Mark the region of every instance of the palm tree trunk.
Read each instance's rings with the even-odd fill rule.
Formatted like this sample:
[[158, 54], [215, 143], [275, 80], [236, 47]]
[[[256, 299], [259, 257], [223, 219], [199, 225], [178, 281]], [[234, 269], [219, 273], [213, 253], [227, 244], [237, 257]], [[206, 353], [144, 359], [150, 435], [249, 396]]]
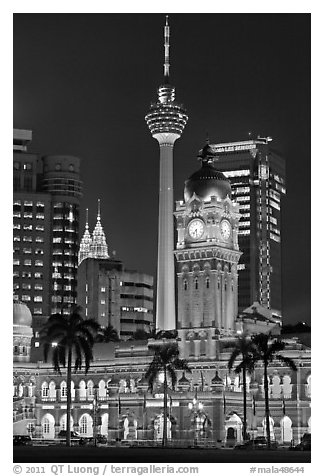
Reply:
[[69, 346], [68, 353], [67, 374], [67, 416], [66, 427], [67, 431], [66, 436], [66, 446], [70, 447], [71, 445], [71, 392], [72, 370], [72, 348], [73, 347]]
[[269, 389], [268, 384], [267, 367], [267, 363], [265, 360], [264, 365], [264, 382], [265, 402], [265, 407], [266, 425], [267, 445], [268, 449], [270, 449], [270, 419], [269, 398]]
[[168, 398], [167, 391], [167, 378], [166, 367], [164, 367], [164, 396], [163, 421], [163, 429], [162, 446], [165, 447], [167, 446], [167, 396]]
[[247, 421], [247, 397], [246, 392], [247, 394], [246, 387], [246, 368], [244, 365], [243, 370], [243, 413], [244, 411], [243, 418], [243, 441], [247, 440], [246, 439]]

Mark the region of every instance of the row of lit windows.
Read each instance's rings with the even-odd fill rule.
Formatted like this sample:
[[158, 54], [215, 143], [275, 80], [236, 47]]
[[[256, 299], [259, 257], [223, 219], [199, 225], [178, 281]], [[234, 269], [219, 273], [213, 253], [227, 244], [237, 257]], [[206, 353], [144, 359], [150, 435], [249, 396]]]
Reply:
[[236, 200], [239, 202], [245, 202], [250, 201], [250, 197], [248, 196], [240, 196], [236, 197]]
[[[64, 296], [63, 298], [63, 302], [66, 303], [72, 303], [72, 305], [75, 301], [75, 299], [71, 296]], [[52, 296], [52, 302], [58, 303], [62, 302], [62, 296]]]
[[64, 261], [63, 263], [59, 261], [53, 261], [52, 265], [57, 268], [60, 267], [61, 267], [76, 268], [78, 267], [77, 263], [74, 263], [70, 261]]
[[[16, 278], [22, 277], [23, 278], [32, 278], [32, 274], [33, 273], [24, 271], [20, 273], [19, 271], [14, 271], [13, 273], [13, 277]], [[34, 274], [34, 278], [37, 279], [43, 279], [43, 273], [35, 272]]]
[[250, 231], [249, 229], [247, 230], [238, 230], [238, 235], [250, 235]]
[[240, 204], [239, 209], [240, 207], [240, 211], [243, 210], [250, 210], [250, 204]]
[[[53, 287], [54, 291], [62, 290], [62, 286], [56, 283], [55, 282]], [[72, 291], [72, 286], [70, 285], [64, 285], [63, 287], [64, 291]]]
[[280, 211], [280, 205], [276, 202], [270, 199], [269, 202], [270, 206], [271, 206], [276, 209]]
[[269, 190], [269, 196], [275, 200], [280, 203], [280, 194], [274, 190]]
[[40, 201], [35, 202], [28, 200], [24, 200], [23, 204], [21, 200], [14, 200], [13, 202], [13, 206], [20, 207], [23, 205], [23, 206], [27, 208], [35, 206], [39, 208], [43, 208], [45, 207], [45, 203]]
[[124, 306], [120, 308], [122, 311], [133, 312], [140, 312], [147, 313], [150, 311], [147, 308], [143, 307], [132, 307]]
[[[21, 241], [21, 237], [19, 235], [15, 235], [13, 238], [13, 241], [16, 242], [24, 241], [27, 242], [32, 242], [32, 237], [30, 236], [24, 236], [22, 240]], [[38, 236], [35, 237], [35, 242], [39, 243], [43, 243], [45, 238]]]
[[[32, 287], [31, 284], [27, 283], [23, 283], [21, 286], [22, 289], [25, 290], [31, 290]], [[34, 284], [34, 290], [43, 290], [43, 285], [41, 284]], [[18, 283], [15, 283], [14, 285], [14, 289], [19, 289], [20, 287]]]
[[250, 227], [250, 221], [240, 221], [239, 223], [239, 227], [242, 228]]
[[[22, 301], [31, 301], [31, 296], [29, 295], [22, 295], [21, 298]], [[40, 295], [36, 296], [34, 296], [34, 302], [41, 302], [43, 301], [43, 297]]]
[[[18, 248], [14, 248], [14, 252], [22, 252], [24, 254], [32, 254], [32, 249], [30, 248], [22, 248], [24, 249]], [[36, 254], [44, 254], [44, 250], [42, 249], [38, 249], [38, 248], [34, 250], [35, 255]]]
[[[64, 279], [73, 280], [75, 279], [75, 276], [69, 273], [64, 273], [63, 276]], [[52, 278], [55, 279], [61, 279], [62, 277], [62, 273], [55, 272], [53, 273], [52, 274]]]
[[[22, 262], [18, 259], [14, 259], [13, 261], [13, 265], [17, 266], [21, 264], [23, 264], [25, 266], [31, 266], [32, 264], [32, 260], [28, 259], [26, 259]], [[35, 260], [34, 265], [35, 266], [43, 267], [43, 261], [41, 260]]]
[[250, 174], [250, 170], [248, 169], [241, 169], [243, 170], [225, 171], [223, 172], [226, 177], [227, 178], [236, 177], [249, 176]]
[[36, 219], [44, 219], [44, 214], [42, 213], [37, 213], [36, 215], [32, 215], [34, 214], [30, 212], [24, 212], [23, 215], [19, 212], [15, 212], [17, 211], [13, 212], [13, 217], [16, 218], [22, 218], [20, 217], [27, 218], [31, 218], [36, 217]]
[[63, 255], [74, 256], [75, 253], [73, 251], [65, 249], [65, 250], [60, 249], [57, 249], [53, 250], [53, 255]]
[[250, 187], [246, 186], [248, 187], [239, 187], [233, 188], [232, 192], [235, 196], [235, 194], [240, 194], [249, 193], [250, 191]]
[[[34, 230], [33, 229], [33, 225], [23, 225], [22, 227], [20, 223], [14, 223], [13, 225], [13, 229]], [[44, 229], [45, 229], [43, 225], [36, 225], [35, 228], [36, 231], [44, 231]]]

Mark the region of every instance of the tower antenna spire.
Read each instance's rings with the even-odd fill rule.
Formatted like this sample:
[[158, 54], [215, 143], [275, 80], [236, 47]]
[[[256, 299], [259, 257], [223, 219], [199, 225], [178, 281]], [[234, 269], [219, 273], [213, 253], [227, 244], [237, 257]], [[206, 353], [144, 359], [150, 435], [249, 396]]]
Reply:
[[166, 20], [164, 30], [164, 48], [165, 52], [164, 63], [164, 79], [167, 84], [169, 80], [170, 69], [169, 54], [170, 41], [169, 43], [170, 37], [170, 30], [168, 22], [168, 15], [166, 15]]
[[86, 229], [89, 229], [88, 218], [88, 208], [86, 208], [86, 226], [85, 224]]
[[98, 199], [98, 208], [97, 219], [100, 220], [100, 199]]

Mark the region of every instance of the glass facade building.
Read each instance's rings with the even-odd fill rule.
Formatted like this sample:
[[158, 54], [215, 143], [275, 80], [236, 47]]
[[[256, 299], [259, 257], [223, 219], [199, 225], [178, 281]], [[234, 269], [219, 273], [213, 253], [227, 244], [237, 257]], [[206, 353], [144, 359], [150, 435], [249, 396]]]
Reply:
[[13, 158], [13, 273], [14, 299], [25, 302], [28, 306], [34, 318], [46, 317], [55, 312], [69, 313], [70, 305], [76, 303], [77, 269], [77, 256], [79, 245], [79, 205], [82, 194], [82, 184], [80, 180], [80, 159], [72, 156], [42, 156], [28, 152], [27, 148], [32, 139], [32, 131], [14, 129]]
[[271, 148], [271, 138], [258, 138], [253, 140], [214, 144], [209, 145], [215, 154], [214, 161], [215, 167], [222, 172], [230, 180], [232, 191], [232, 198], [240, 204], [241, 217], [239, 223], [239, 249], [243, 253], [238, 264], [239, 280], [238, 298], [240, 311], [246, 308], [256, 301], [265, 307], [271, 309], [275, 315], [282, 317], [281, 274], [281, 201], [286, 192], [285, 183], [285, 162], [282, 156]]

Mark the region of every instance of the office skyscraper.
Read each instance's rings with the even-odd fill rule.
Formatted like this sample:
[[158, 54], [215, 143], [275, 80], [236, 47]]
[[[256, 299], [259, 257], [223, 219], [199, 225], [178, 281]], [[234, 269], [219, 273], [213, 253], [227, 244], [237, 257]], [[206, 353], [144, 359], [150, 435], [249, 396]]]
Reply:
[[13, 187], [14, 191], [13, 212], [13, 253], [14, 298], [27, 304], [34, 318], [48, 317], [51, 313], [58, 312], [68, 313], [70, 305], [76, 303], [76, 290], [77, 256], [79, 244], [79, 203], [82, 193], [82, 184], [80, 180], [80, 159], [72, 156], [43, 156], [28, 152], [27, 148], [32, 139], [32, 131], [14, 129], [13, 152]]
[[286, 193], [285, 184], [285, 161], [279, 154], [270, 147], [271, 138], [258, 138], [254, 140], [227, 143], [211, 144], [210, 148], [214, 155], [214, 165], [230, 180], [232, 191], [232, 198], [239, 202], [241, 215], [238, 234], [239, 248], [242, 253], [238, 267], [239, 280], [238, 297], [239, 310], [243, 310], [256, 301], [266, 308], [271, 308], [274, 314], [281, 317], [282, 313], [282, 299], [281, 292], [282, 286], [281, 253], [281, 198]]

